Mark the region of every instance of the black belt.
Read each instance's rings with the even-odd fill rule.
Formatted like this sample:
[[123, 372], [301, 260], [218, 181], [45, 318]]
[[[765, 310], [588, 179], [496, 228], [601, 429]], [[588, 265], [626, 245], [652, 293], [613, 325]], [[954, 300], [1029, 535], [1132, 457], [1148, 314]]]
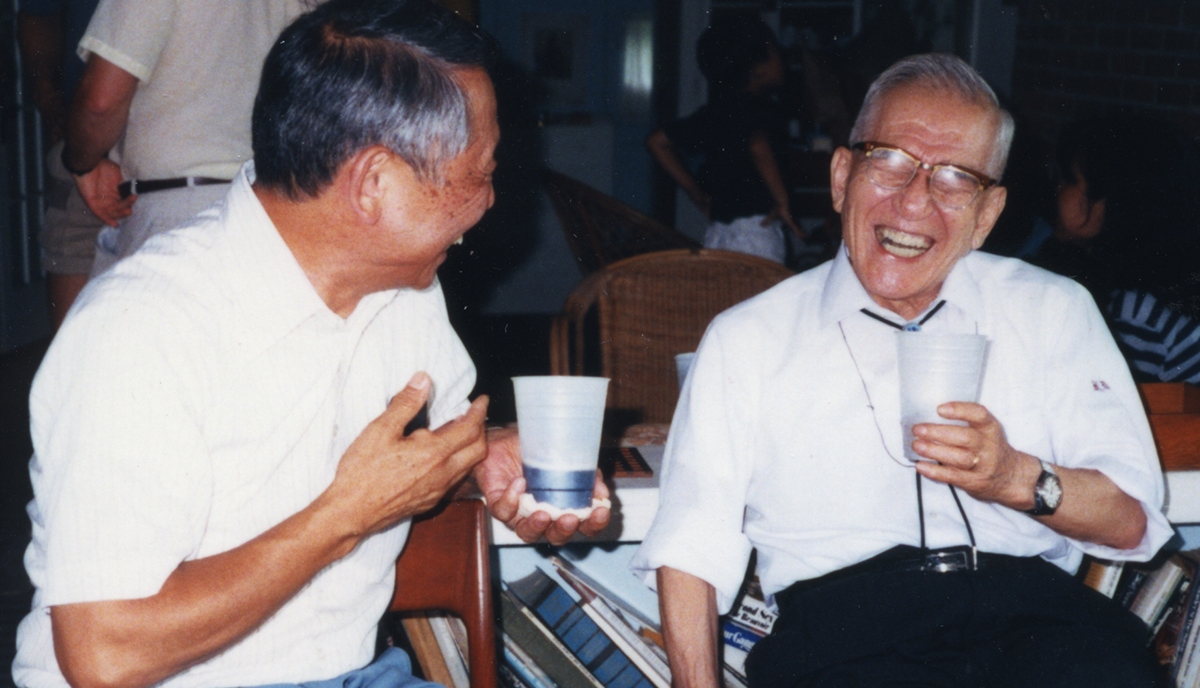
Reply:
[[132, 195], [179, 188], [224, 184], [229, 184], [232, 180], [195, 176], [190, 177], [184, 177], [150, 180], [131, 180], [119, 184], [118, 190], [122, 199]]
[[920, 571], [945, 574], [982, 569], [1000, 564], [1021, 561], [1029, 558], [994, 553], [976, 552], [969, 545], [930, 550], [926, 550], [906, 545], [899, 545], [871, 558], [817, 578], [797, 582], [775, 595], [781, 602], [781, 607], [794, 594], [812, 590], [827, 584], [861, 575]]

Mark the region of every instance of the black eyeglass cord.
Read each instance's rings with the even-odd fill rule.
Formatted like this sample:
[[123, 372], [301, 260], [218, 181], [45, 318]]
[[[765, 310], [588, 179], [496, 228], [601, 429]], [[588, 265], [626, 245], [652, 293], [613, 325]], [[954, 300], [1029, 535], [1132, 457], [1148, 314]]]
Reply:
[[929, 320], [945, 305], [946, 301], [943, 299], [936, 304], [921, 320], [915, 323], [910, 322], [902, 325], [894, 322], [865, 308], [861, 309], [862, 313], [884, 324], [899, 330], [913, 332], [919, 331], [921, 327]]
[[[928, 313], [915, 323], [911, 322], [903, 325], [894, 322], [865, 308], [861, 309], [862, 313], [882, 323], [899, 330], [910, 332], [916, 332], [938, 312], [947, 302], [943, 299], [936, 304]], [[920, 473], [915, 473], [920, 533], [920, 548], [923, 555], [928, 552], [922, 493], [922, 477]], [[953, 498], [964, 523], [972, 550], [972, 568], [977, 564], [977, 548], [972, 528], [964, 508], [954, 486], [948, 485]]]
[[[924, 514], [923, 509], [922, 486], [922, 477], [920, 473], [915, 473], [916, 479], [916, 488], [920, 529], [920, 548], [923, 555], [928, 552]], [[965, 525], [972, 551], [973, 565], [977, 562], [977, 547], [972, 528], [955, 488], [952, 484], [949, 488]]]

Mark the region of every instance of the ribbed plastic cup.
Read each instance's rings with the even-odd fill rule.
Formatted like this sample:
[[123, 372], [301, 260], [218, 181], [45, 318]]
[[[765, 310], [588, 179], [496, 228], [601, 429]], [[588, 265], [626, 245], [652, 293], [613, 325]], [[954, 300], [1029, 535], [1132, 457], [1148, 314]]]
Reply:
[[687, 353], [682, 353], [675, 355], [676, 368], [678, 385], [681, 391], [687, 375], [695, 355], [694, 351]]
[[953, 401], [978, 402], [987, 344], [986, 336], [971, 334], [948, 334], [916, 332], [898, 332], [897, 337], [901, 419], [903, 429], [905, 457], [913, 461], [929, 460], [911, 450], [914, 439], [912, 429], [915, 424], [932, 423], [966, 425], [965, 422], [946, 419], [938, 415], [936, 410], [941, 404]]
[[597, 466], [608, 382], [608, 378], [572, 376], [521, 376], [513, 378], [524, 476], [527, 482], [527, 489], [537, 501], [562, 508], [574, 509], [590, 507]]

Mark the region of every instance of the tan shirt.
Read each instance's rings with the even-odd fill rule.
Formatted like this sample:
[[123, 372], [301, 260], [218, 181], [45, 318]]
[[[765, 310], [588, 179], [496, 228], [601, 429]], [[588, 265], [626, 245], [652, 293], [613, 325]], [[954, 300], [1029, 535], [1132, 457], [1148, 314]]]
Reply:
[[317, 4], [317, 0], [243, 0], [217, 3], [212, 0], [101, 0], [77, 51], [84, 61], [93, 52], [140, 79], [131, 107], [124, 137], [117, 150], [125, 178], [158, 179], [191, 175], [233, 179], [243, 163], [252, 157], [250, 123], [263, 60], [280, 32], [298, 15]]

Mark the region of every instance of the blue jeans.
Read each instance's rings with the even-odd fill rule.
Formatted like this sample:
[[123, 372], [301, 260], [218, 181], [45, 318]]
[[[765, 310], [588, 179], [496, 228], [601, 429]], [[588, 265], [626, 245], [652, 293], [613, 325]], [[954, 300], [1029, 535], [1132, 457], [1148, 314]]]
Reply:
[[410, 659], [404, 651], [394, 647], [388, 649], [374, 662], [364, 667], [331, 679], [294, 684], [273, 684], [259, 688], [443, 688], [438, 684], [423, 680], [413, 676]]

